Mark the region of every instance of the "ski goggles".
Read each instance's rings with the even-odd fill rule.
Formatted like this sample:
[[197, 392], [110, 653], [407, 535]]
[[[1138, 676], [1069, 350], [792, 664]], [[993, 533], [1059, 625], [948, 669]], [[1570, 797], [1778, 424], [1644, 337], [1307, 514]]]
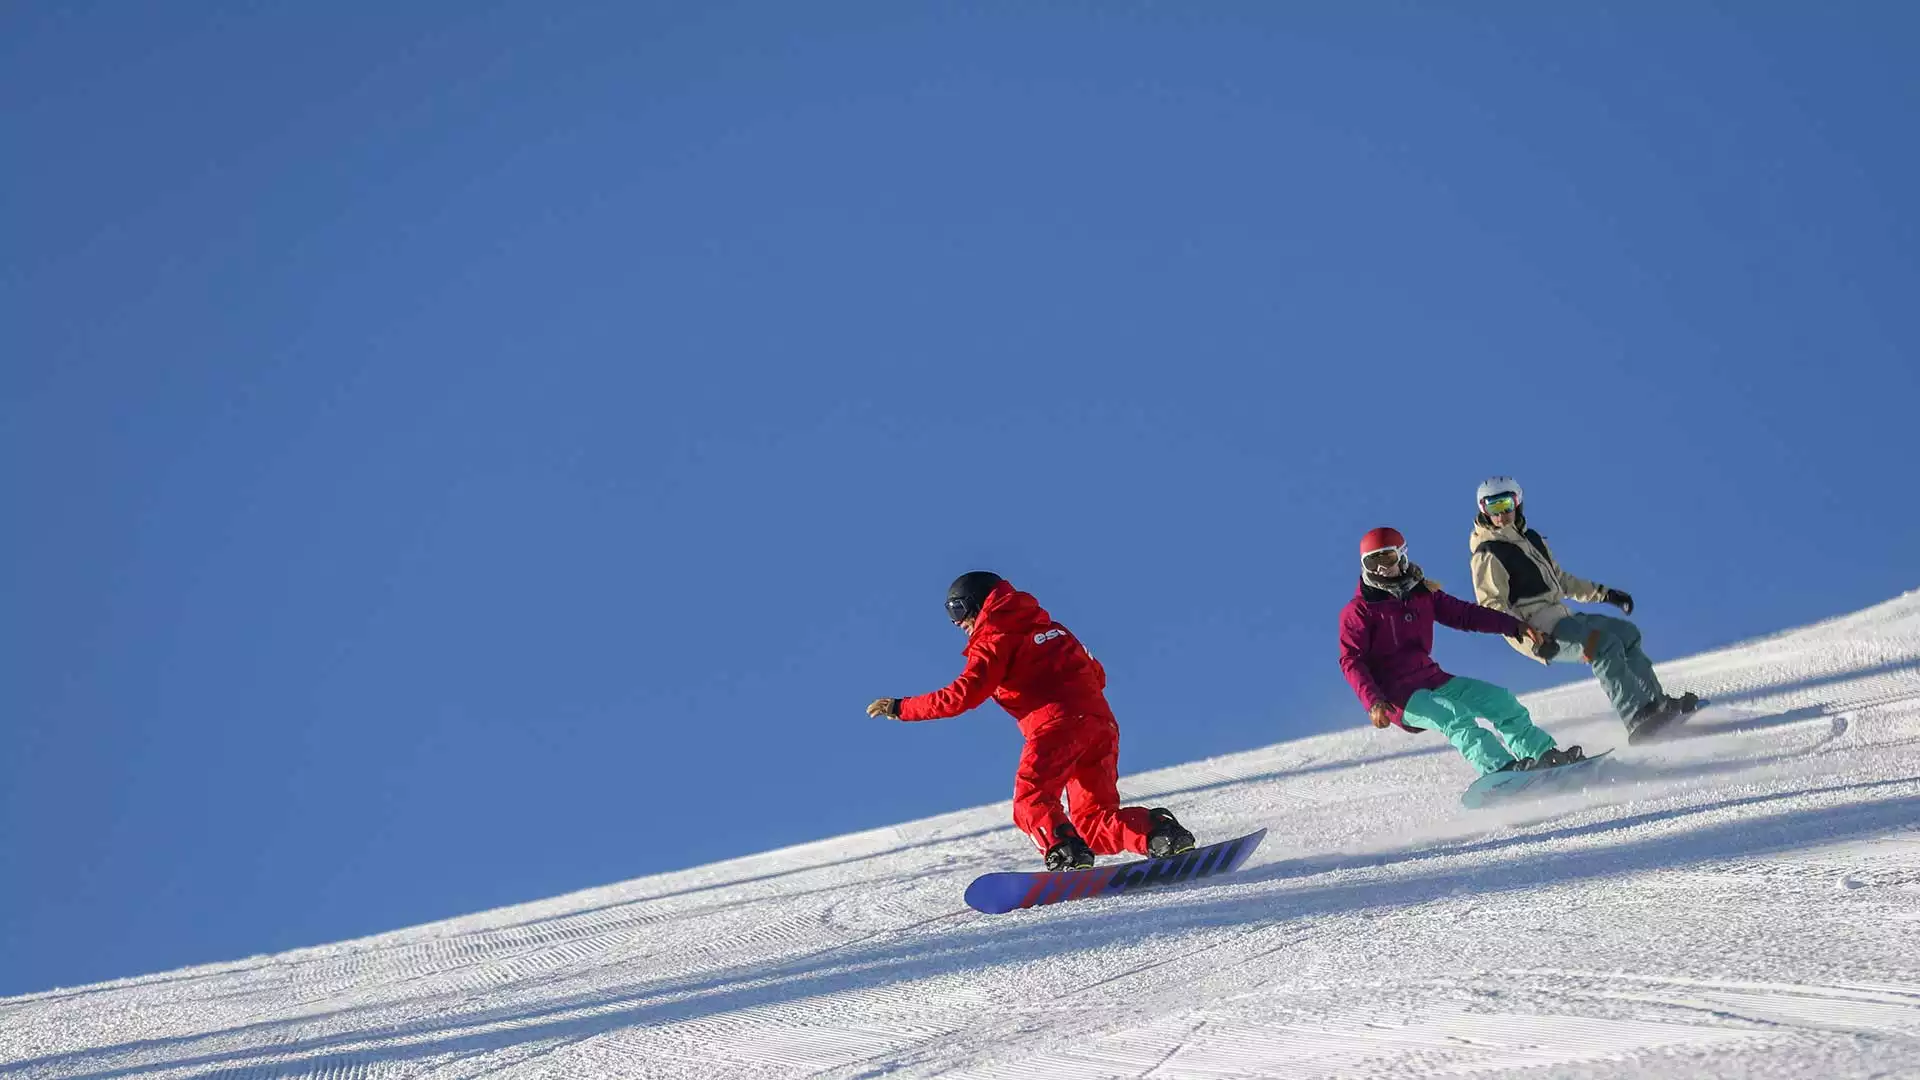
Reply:
[[1510, 493], [1491, 496], [1482, 501], [1482, 509], [1489, 516], [1495, 516], [1514, 512], [1518, 505], [1517, 499]]
[[1363, 569], [1376, 573], [1402, 564], [1406, 560], [1407, 552], [1405, 545], [1382, 548], [1362, 555]]
[[964, 598], [954, 597], [946, 600], [945, 607], [951, 622], [957, 625], [969, 617], [972, 613], [969, 609], [969, 604]]

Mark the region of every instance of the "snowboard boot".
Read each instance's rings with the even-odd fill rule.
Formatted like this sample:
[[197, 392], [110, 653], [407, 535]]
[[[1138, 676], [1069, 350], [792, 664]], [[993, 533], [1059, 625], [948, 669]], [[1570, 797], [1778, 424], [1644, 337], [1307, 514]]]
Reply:
[[1701, 698], [1694, 692], [1688, 691], [1676, 698], [1672, 697], [1667, 698], [1671, 710], [1683, 714], [1690, 714], [1698, 710], [1703, 703]]
[[1500, 767], [1497, 772], [1513, 772], [1530, 771], [1538, 766], [1539, 759], [1529, 758], [1514, 758]]
[[1584, 750], [1578, 744], [1562, 749], [1555, 748], [1545, 751], [1536, 761], [1536, 768], [1553, 768], [1575, 763], [1585, 759]]
[[1048, 870], [1053, 872], [1090, 869], [1095, 865], [1095, 855], [1071, 825], [1061, 825], [1054, 831], [1058, 841], [1045, 852], [1045, 863]]
[[1192, 850], [1195, 846], [1195, 837], [1179, 823], [1171, 812], [1163, 808], [1152, 808], [1148, 812], [1153, 824], [1147, 843], [1148, 853], [1152, 858], [1165, 858]]
[[1629, 745], [1638, 744], [1654, 738], [1678, 718], [1683, 715], [1681, 699], [1660, 697], [1643, 704], [1626, 723]]

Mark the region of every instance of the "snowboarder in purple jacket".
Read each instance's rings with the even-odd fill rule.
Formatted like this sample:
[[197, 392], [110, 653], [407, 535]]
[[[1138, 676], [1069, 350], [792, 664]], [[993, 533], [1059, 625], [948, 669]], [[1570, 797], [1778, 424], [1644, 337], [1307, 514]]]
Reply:
[[[1533, 724], [1526, 708], [1504, 687], [1445, 673], [1431, 657], [1435, 621], [1459, 630], [1500, 634], [1533, 644], [1542, 634], [1510, 615], [1462, 601], [1444, 592], [1407, 559], [1407, 544], [1399, 531], [1384, 527], [1368, 531], [1361, 543], [1362, 576], [1357, 592], [1340, 613], [1340, 667], [1377, 728], [1395, 724], [1409, 731], [1439, 729], [1480, 773], [1566, 764], [1584, 756], [1578, 746], [1557, 750], [1552, 736]], [[1479, 725], [1480, 717], [1489, 721], [1499, 737]]]

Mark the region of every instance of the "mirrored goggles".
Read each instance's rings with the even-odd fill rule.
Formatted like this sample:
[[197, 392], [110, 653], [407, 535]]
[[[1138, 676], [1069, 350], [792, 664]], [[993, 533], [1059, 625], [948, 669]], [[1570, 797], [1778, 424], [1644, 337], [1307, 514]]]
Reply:
[[1379, 572], [1402, 564], [1406, 559], [1406, 546], [1397, 546], [1384, 548], [1369, 552], [1362, 556], [1363, 569], [1372, 572]]
[[958, 624], [964, 621], [971, 614], [967, 601], [959, 597], [954, 597], [946, 600], [945, 605], [948, 616], [953, 623]]
[[1512, 494], [1501, 494], [1489, 497], [1482, 502], [1483, 511], [1490, 517], [1513, 512], [1517, 509], [1518, 502]]

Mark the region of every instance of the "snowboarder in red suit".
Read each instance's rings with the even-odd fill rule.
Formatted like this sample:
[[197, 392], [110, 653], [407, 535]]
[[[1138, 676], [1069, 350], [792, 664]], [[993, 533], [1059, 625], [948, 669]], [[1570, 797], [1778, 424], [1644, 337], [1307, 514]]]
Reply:
[[1106, 671], [1067, 628], [1054, 621], [1033, 597], [988, 571], [973, 571], [958, 578], [949, 589], [946, 607], [950, 620], [968, 634], [965, 670], [945, 689], [913, 697], [876, 699], [868, 708], [868, 715], [915, 722], [956, 716], [993, 699], [1017, 720], [1025, 741], [1015, 778], [1013, 820], [1044, 854], [1048, 870], [1084, 869], [1094, 865], [1094, 856], [1133, 852], [1162, 858], [1192, 849], [1195, 839], [1165, 808], [1120, 807], [1117, 785], [1118, 726], [1105, 695]]

